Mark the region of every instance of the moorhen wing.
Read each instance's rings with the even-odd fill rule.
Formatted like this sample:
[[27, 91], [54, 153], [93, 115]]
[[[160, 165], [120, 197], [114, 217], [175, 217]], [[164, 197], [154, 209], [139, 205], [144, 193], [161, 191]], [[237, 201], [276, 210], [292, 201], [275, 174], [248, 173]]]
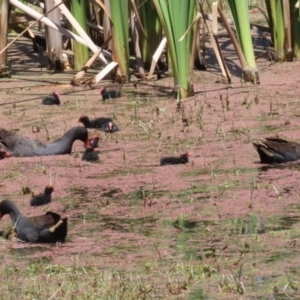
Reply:
[[87, 129], [81, 126], [77, 126], [70, 129], [59, 139], [52, 143], [46, 144], [41, 142], [37, 140], [30, 139], [22, 136], [14, 132], [7, 130], [3, 128], [0, 128], [0, 145], [11, 155], [9, 156], [22, 157], [45, 156], [50, 155], [57, 155], [70, 154], [72, 150], [72, 146], [75, 140], [79, 140], [83, 142], [87, 145], [89, 145], [88, 134]]
[[95, 151], [94, 153], [94, 148], [92, 147], [87, 147], [85, 150], [84, 155], [83, 153], [82, 160], [85, 161], [92, 162], [99, 161], [99, 157], [97, 153]]
[[42, 104], [45, 105], [59, 105], [61, 104], [60, 99], [60, 95], [59, 93], [55, 91], [56, 92], [54, 92], [50, 95], [46, 97], [42, 100]]
[[107, 133], [113, 133], [120, 130], [118, 128], [114, 123], [112, 119], [111, 118], [101, 117], [91, 120], [86, 116], [84, 115], [79, 118], [78, 122], [83, 124], [85, 128], [92, 128], [99, 129]]
[[108, 90], [105, 88], [101, 88], [99, 91], [103, 101], [106, 100], [113, 99], [121, 97], [121, 93], [120, 91], [112, 90]]
[[30, 200], [30, 205], [33, 206], [37, 206], [44, 205], [50, 203], [52, 199], [51, 200], [51, 195], [54, 190], [55, 189], [51, 186], [49, 185], [45, 187], [43, 195], [42, 193], [35, 196]]
[[161, 166], [166, 165], [172, 165], [181, 164], [185, 164], [189, 162], [189, 156], [193, 155], [190, 153], [185, 153], [183, 154], [182, 154], [178, 157], [167, 157], [161, 158], [160, 163]]
[[15, 231], [18, 238], [24, 242], [43, 243], [51, 243], [64, 242], [67, 234], [67, 218], [62, 218], [57, 214], [52, 212], [48, 212], [44, 215], [37, 216], [33, 217], [27, 217], [23, 216], [17, 207], [12, 201], [8, 200], [4, 200], [0, 202], [0, 218], [7, 214], [9, 214], [11, 218], [13, 225]]
[[300, 144], [295, 142], [289, 141], [276, 137], [272, 137], [270, 138], [260, 139], [254, 142], [253, 141], [253, 145], [260, 157], [261, 163], [269, 164], [278, 163], [283, 163], [288, 162], [295, 161], [300, 159]]

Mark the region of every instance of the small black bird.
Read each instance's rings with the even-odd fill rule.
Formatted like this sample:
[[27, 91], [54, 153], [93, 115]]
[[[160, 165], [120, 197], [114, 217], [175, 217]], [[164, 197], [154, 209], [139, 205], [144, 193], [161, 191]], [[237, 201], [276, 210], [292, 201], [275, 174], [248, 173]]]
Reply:
[[50, 95], [46, 97], [42, 100], [42, 104], [45, 105], [59, 105], [61, 104], [60, 99], [60, 95], [59, 93], [55, 91], [56, 92], [54, 92]]
[[167, 157], [161, 158], [160, 163], [161, 166], [166, 165], [172, 165], [181, 164], [185, 164], [189, 162], [189, 156], [193, 155], [190, 153], [185, 153], [183, 154], [182, 154], [178, 157]]
[[38, 206], [47, 204], [51, 202], [51, 195], [54, 190], [55, 189], [51, 186], [49, 185], [45, 187], [44, 192], [45, 193], [34, 196], [33, 197], [30, 202], [30, 205], [33, 206]]
[[101, 117], [91, 120], [86, 116], [85, 117], [84, 115], [79, 118], [78, 122], [83, 124], [85, 128], [93, 128], [98, 129], [107, 133], [113, 133], [117, 131], [119, 131], [119, 129], [116, 124], [115, 125], [113, 121], [111, 118]]
[[83, 161], [87, 161], [92, 162], [99, 161], [99, 157], [97, 153], [95, 151], [94, 153], [94, 148], [92, 147], [87, 147], [85, 150], [84, 155], [83, 153], [82, 159]]
[[102, 100], [104, 101], [105, 100], [113, 99], [121, 97], [121, 93], [120, 91], [112, 90], [106, 90], [106, 88], [101, 88], [99, 91], [102, 96]]

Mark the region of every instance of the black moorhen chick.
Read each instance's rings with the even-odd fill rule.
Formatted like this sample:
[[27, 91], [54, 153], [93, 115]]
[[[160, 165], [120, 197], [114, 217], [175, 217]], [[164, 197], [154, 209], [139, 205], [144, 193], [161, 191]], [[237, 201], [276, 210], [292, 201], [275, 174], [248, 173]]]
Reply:
[[81, 126], [77, 126], [72, 128], [65, 133], [61, 138], [56, 141], [52, 143], [48, 144], [43, 143], [37, 140], [33, 140], [22, 136], [12, 131], [7, 131], [6, 129], [0, 128], [0, 145], [11, 155], [9, 156], [22, 157], [45, 156], [50, 155], [57, 155], [70, 154], [72, 150], [72, 146], [75, 140], [79, 140], [85, 143], [85, 145], [90, 145], [90, 141], [88, 139], [88, 134], [87, 129]]
[[51, 186], [49, 185], [45, 187], [44, 192], [45, 193], [34, 196], [33, 197], [30, 201], [30, 205], [33, 206], [38, 206], [47, 204], [51, 202], [51, 195], [54, 190], [55, 189]]
[[78, 122], [83, 124], [85, 128], [92, 128], [99, 129], [107, 133], [113, 133], [120, 130], [118, 128], [114, 123], [112, 119], [111, 118], [101, 117], [91, 120], [86, 116], [84, 115], [79, 118]]
[[10, 157], [10, 154], [6, 151], [2, 149], [0, 149], [0, 160], [3, 159], [7, 158], [5, 157]]
[[94, 153], [94, 148], [92, 147], [87, 147], [85, 150], [84, 155], [83, 153], [82, 160], [85, 161], [92, 162], [99, 161], [99, 157], [97, 153], [95, 151]]
[[108, 90], [105, 88], [101, 88], [99, 91], [103, 101], [106, 100], [113, 99], [121, 97], [121, 93], [120, 91], [112, 90]]
[[185, 153], [177, 157], [167, 157], [161, 158], [160, 163], [161, 166], [166, 165], [168, 165], [185, 164], [189, 162], [189, 156], [193, 155], [190, 153]]
[[42, 104], [45, 105], [59, 105], [61, 104], [60, 99], [60, 95], [59, 93], [55, 91], [56, 92], [54, 92], [50, 95], [46, 97], [42, 100]]
[[44, 215], [32, 217], [27, 217], [23, 216], [17, 207], [12, 201], [8, 200], [4, 200], [0, 202], [0, 220], [4, 215], [9, 214], [11, 218], [17, 237], [21, 240], [25, 242], [42, 243], [51, 243], [64, 242], [67, 234], [67, 218], [62, 218], [57, 214], [53, 212], [48, 212]]
[[288, 162], [295, 161], [300, 159], [300, 144], [292, 141], [287, 141], [277, 137], [270, 137], [272, 138], [261, 139], [253, 143], [253, 145], [260, 157], [261, 163], [269, 164], [278, 163], [283, 163]]

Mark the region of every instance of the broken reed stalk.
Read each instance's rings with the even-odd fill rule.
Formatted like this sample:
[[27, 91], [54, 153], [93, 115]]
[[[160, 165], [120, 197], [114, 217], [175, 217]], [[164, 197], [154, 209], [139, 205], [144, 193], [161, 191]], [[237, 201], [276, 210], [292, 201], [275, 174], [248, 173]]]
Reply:
[[45, 13], [40, 18], [35, 21], [23, 31], [8, 44], [0, 51], [0, 55], [9, 47], [21, 36], [26, 32], [38, 22], [44, 17], [55, 9], [62, 4], [64, 3], [62, 2], [60, 2], [51, 9]]
[[45, 129], [47, 135], [47, 139], [49, 142], [50, 138], [49, 132], [43, 118], [41, 118], [42, 123]]
[[103, 50], [107, 45], [111, 39], [111, 34], [109, 37], [103, 44], [93, 55], [83, 67], [74, 77], [71, 81], [71, 84], [76, 85], [78, 85], [79, 84], [79, 80], [83, 77], [85, 73], [91, 66], [97, 58], [102, 52]]

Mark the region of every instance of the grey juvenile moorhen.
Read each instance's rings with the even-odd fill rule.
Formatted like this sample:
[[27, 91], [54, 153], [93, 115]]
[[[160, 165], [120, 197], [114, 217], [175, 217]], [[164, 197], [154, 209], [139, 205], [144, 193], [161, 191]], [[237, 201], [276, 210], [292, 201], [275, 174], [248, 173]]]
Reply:
[[276, 137], [270, 137], [272, 138], [261, 139], [253, 143], [253, 145], [260, 157], [261, 163], [269, 164], [278, 163], [283, 163], [288, 162], [295, 161], [300, 159], [300, 144], [295, 142], [289, 141]]
[[121, 93], [120, 91], [112, 90], [108, 90], [105, 88], [101, 88], [99, 91], [103, 101], [106, 100], [113, 99], [121, 97]]
[[120, 130], [118, 128], [114, 123], [112, 119], [111, 118], [101, 117], [91, 120], [86, 116], [84, 115], [79, 118], [78, 122], [83, 124], [85, 128], [95, 128], [108, 133], [112, 133]]
[[56, 92], [54, 92], [50, 95], [46, 97], [42, 100], [42, 104], [45, 105], [59, 105], [61, 104], [60, 99], [60, 95], [59, 93], [55, 91]]
[[7, 214], [9, 214], [11, 218], [17, 237], [21, 240], [25, 242], [42, 243], [51, 243], [64, 242], [67, 234], [67, 218], [62, 218], [57, 214], [52, 212], [48, 212], [44, 215], [37, 216], [33, 217], [27, 217], [23, 216], [17, 207], [12, 201], [8, 200], [4, 200], [0, 202], [0, 218]]
[[85, 150], [84, 155], [83, 153], [82, 159], [83, 161], [87, 161], [92, 162], [99, 161], [99, 157], [97, 153], [95, 151], [94, 153], [94, 148], [92, 147], [87, 147]]
[[81, 126], [77, 126], [72, 128], [65, 133], [61, 138], [56, 141], [52, 143], [46, 144], [41, 142], [37, 140], [30, 139], [22, 136], [14, 132], [6, 130], [7, 129], [0, 128], [0, 145], [11, 155], [9, 156], [22, 157], [45, 156], [50, 155], [57, 155], [70, 154], [72, 150], [72, 146], [75, 140], [79, 140], [83, 142], [87, 145], [89, 145], [88, 134], [87, 129]]
[[38, 206], [47, 204], [51, 202], [51, 195], [54, 190], [53, 186], [47, 185], [44, 190], [44, 192], [43, 194], [39, 194], [33, 197], [30, 201], [30, 205], [33, 206]]
[[181, 164], [185, 164], [189, 162], [189, 156], [193, 155], [190, 153], [185, 153], [183, 154], [182, 154], [178, 157], [167, 157], [161, 158], [160, 163], [161, 166], [166, 165], [172, 165]]

